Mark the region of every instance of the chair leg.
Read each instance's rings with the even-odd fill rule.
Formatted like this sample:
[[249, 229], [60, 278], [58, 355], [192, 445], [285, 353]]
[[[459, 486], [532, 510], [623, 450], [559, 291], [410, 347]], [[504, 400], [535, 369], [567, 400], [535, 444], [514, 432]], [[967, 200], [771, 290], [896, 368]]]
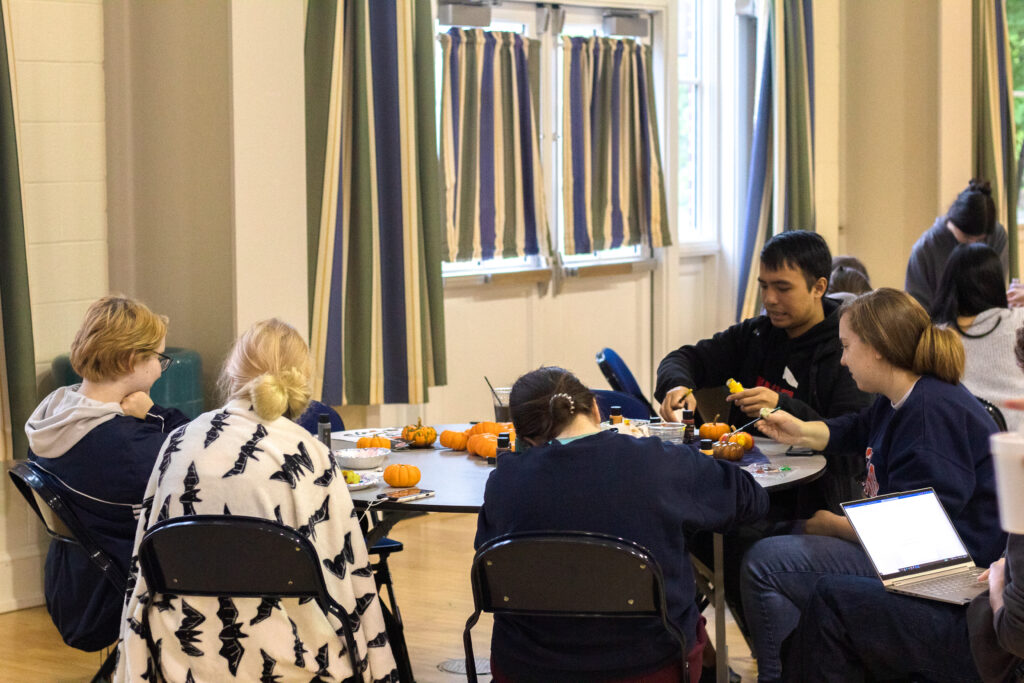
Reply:
[[467, 621], [463, 637], [464, 643], [466, 672], [468, 683], [477, 683], [478, 680], [471, 638], [471, 629], [477, 622], [480, 612], [478, 609], [471, 615]]
[[389, 603], [392, 613], [399, 625], [403, 623], [395, 595], [392, 579], [387, 561], [387, 554], [381, 554], [380, 559], [376, 564], [372, 565], [379, 596], [383, 587], [387, 586]]
[[110, 649], [97, 672], [89, 683], [107, 683], [112, 680], [114, 669], [116, 664], [117, 654], [117, 643]]

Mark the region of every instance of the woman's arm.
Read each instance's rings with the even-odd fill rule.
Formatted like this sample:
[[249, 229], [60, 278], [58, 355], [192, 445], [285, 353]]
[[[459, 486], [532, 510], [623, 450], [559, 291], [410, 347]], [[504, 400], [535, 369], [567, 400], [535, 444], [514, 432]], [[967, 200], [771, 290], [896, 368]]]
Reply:
[[806, 422], [798, 419], [784, 411], [777, 411], [763, 417], [757, 428], [767, 436], [781, 443], [817, 450], [824, 450], [829, 441], [830, 431], [825, 422], [818, 421]]

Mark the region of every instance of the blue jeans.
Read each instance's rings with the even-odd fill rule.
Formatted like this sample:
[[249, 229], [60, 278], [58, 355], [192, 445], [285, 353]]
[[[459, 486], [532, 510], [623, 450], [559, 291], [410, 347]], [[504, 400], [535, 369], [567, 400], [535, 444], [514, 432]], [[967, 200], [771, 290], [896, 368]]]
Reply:
[[796, 628], [802, 611], [809, 601], [818, 578], [829, 575], [851, 575], [878, 578], [872, 564], [859, 544], [832, 537], [809, 535], [772, 536], [758, 542], [747, 552], [741, 572], [740, 582], [745, 616], [758, 666], [758, 681], [764, 682], [782, 681], [781, 650], [782, 642]]
[[816, 583], [812, 596], [788, 645], [785, 672], [787, 680], [832, 682], [859, 682], [867, 680], [868, 675], [879, 680], [914, 677], [939, 682], [979, 681], [970, 649], [966, 617], [966, 607], [887, 592], [878, 579], [847, 576], [826, 576]]

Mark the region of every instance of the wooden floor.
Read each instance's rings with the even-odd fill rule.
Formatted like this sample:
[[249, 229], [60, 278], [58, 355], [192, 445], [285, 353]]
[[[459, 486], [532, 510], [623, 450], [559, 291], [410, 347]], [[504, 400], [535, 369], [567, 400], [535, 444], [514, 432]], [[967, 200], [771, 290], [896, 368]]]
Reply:
[[[447, 659], [463, 659], [462, 634], [466, 619], [472, 611], [472, 597], [468, 577], [473, 554], [472, 544], [476, 522], [476, 515], [430, 514], [404, 521], [395, 527], [390, 536], [405, 543], [405, 550], [393, 556], [390, 561], [416, 679], [422, 683], [464, 681], [466, 676], [441, 672], [437, 666]], [[100, 654], [80, 652], [64, 645], [49, 619], [44, 607], [0, 614], [0, 681], [87, 683], [101, 664]], [[750, 683], [756, 679], [756, 667], [739, 632], [730, 620], [727, 634], [732, 668]], [[476, 655], [487, 657], [491, 622], [488, 615], [484, 615], [473, 631]], [[708, 627], [712, 638], [713, 613], [708, 609]]]

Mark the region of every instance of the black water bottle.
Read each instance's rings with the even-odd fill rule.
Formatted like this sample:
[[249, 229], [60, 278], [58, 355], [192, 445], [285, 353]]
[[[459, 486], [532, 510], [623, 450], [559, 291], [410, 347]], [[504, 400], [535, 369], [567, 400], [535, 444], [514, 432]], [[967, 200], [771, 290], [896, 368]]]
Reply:
[[321, 413], [318, 417], [318, 439], [327, 447], [329, 451], [332, 449], [330, 416], [326, 413]]

